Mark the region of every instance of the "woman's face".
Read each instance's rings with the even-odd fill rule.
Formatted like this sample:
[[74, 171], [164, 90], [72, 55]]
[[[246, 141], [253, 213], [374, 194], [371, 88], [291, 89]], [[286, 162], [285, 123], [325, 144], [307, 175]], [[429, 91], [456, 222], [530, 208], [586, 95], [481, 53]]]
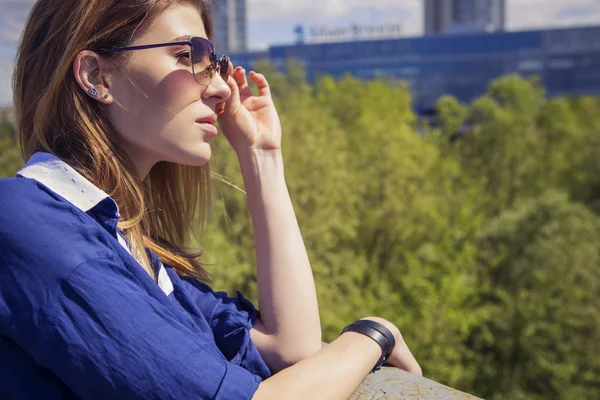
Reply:
[[[194, 166], [204, 165], [209, 161], [211, 154], [210, 143], [216, 135], [215, 123], [217, 118], [215, 111], [217, 104], [226, 101], [232, 93], [225, 81], [216, 73], [208, 85], [201, 86], [194, 78], [188, 56], [189, 46], [169, 46], [128, 52], [129, 60], [121, 72], [111, 76], [110, 89], [113, 100], [109, 107], [109, 116], [119, 133], [123, 145], [135, 165], [138, 176], [144, 177], [156, 162], [165, 161]], [[200, 13], [193, 6], [177, 5], [167, 10], [128, 46], [185, 41], [192, 36], [207, 37]]]

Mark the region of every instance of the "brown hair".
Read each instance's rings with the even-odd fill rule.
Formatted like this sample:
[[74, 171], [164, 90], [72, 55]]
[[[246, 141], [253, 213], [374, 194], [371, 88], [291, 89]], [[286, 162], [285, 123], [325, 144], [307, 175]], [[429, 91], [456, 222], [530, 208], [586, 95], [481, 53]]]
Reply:
[[103, 50], [127, 45], [138, 31], [148, 26], [165, 10], [175, 4], [192, 4], [200, 11], [207, 35], [211, 39], [213, 30], [210, 18], [210, 0], [38, 0], [31, 11], [19, 48], [13, 81], [14, 103], [23, 156], [26, 160], [38, 150], [52, 153], [72, 166], [80, 173], [112, 197], [118, 204], [121, 216], [119, 226], [128, 237], [134, 256], [149, 273], [154, 276], [144, 248], [147, 247], [156, 252], [160, 259], [181, 274], [207, 281], [208, 275], [197, 259], [201, 253], [186, 250], [195, 217], [204, 223], [210, 203], [210, 176], [208, 166], [192, 167], [163, 162], [155, 165], [142, 183], [133, 176], [130, 160], [117, 143], [117, 132], [103, 111], [102, 104], [89, 98], [79, 87], [72, 72], [72, 63], [79, 52], [86, 49], [98, 52], [122, 64], [126, 54], [104, 54]]

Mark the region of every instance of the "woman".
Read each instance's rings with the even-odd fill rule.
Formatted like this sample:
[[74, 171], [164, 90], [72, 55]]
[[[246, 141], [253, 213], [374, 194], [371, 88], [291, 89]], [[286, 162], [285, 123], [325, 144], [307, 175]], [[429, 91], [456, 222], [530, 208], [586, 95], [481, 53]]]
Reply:
[[[420, 369], [395, 327], [384, 319], [370, 318], [349, 327], [338, 339], [322, 350], [317, 300], [310, 266], [285, 183], [281, 153], [281, 128], [265, 77], [251, 71], [250, 80], [258, 87], [258, 96], [252, 96], [244, 69], [232, 70], [227, 58], [217, 59], [210, 40], [212, 29], [207, 2], [196, 0], [39, 0], [34, 6], [22, 38], [14, 79], [16, 113], [23, 151], [28, 163], [14, 178], [0, 181], [0, 266], [0, 398], [194, 399], [347, 398], [376, 364], [385, 362], [421, 374]], [[186, 244], [195, 214], [204, 219], [210, 195], [208, 166], [217, 122], [240, 160], [255, 237], [260, 313], [240, 294], [232, 299], [205, 286], [207, 275]]]

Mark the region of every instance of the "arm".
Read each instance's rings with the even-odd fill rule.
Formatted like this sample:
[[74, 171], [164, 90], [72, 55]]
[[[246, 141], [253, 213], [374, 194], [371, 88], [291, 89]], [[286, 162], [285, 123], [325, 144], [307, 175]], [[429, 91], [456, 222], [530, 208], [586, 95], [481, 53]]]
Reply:
[[[355, 391], [371, 370], [381, 355], [381, 347], [372, 339], [359, 333], [347, 332], [317, 353], [284, 370], [261, 383], [253, 398], [255, 400], [264, 400], [284, 398], [292, 400], [299, 399], [329, 400], [348, 399]], [[395, 337], [396, 345], [387, 361], [388, 365], [397, 367], [422, 377], [422, 370], [410, 351], [397, 327], [382, 318], [370, 317], [366, 319], [378, 322], [388, 328]]]
[[238, 67], [227, 82], [233, 93], [220, 114], [220, 126], [238, 156], [247, 192], [248, 204], [254, 231], [260, 309], [261, 317], [250, 334], [262, 357], [273, 371], [278, 371], [318, 351], [321, 346], [321, 332], [315, 286], [309, 261], [294, 212], [285, 181], [281, 151], [281, 128], [266, 79], [260, 74], [250, 73], [250, 78], [258, 88], [259, 96], [252, 96], [244, 70]]
[[[225, 360], [211, 341], [201, 341], [195, 325], [179, 319], [170, 308], [170, 299], [150, 297], [146, 290], [136, 284], [134, 277], [122, 274], [118, 266], [108, 258], [89, 261], [77, 267], [60, 285], [61, 291], [44, 327], [20, 344], [41, 366], [51, 371], [78, 396], [85, 399], [121, 399], [144, 398], [179, 399], [287, 399], [347, 399], [371, 369], [381, 354], [379, 345], [366, 336], [351, 332], [346, 333], [319, 352], [263, 381], [246, 370]], [[399, 332], [393, 325], [386, 323], [399, 343], [403, 343]]]
[[[347, 398], [366, 376], [381, 354], [379, 346], [372, 339], [352, 332], [346, 333], [324, 349], [261, 383], [259, 377], [238, 366], [226, 361], [213, 342], [200, 340], [199, 327], [174, 313], [168, 298], [150, 296], [146, 288], [139, 286], [135, 276], [123, 274], [123, 270], [109, 258], [88, 261], [76, 268], [59, 284], [60, 290], [52, 308], [42, 315], [35, 316], [44, 323], [34, 332], [17, 335], [12, 338], [42, 367], [52, 372], [79, 397], [86, 399], [121, 399], [144, 398], [179, 399], [263, 399], [295, 398], [328, 399]], [[397, 338], [396, 342], [403, 344], [399, 331], [388, 322], [388, 327]]]
[[381, 350], [378, 344], [370, 338], [354, 332], [347, 332], [315, 354], [284, 370], [261, 383], [252, 400], [286, 399], [291, 400], [301, 399], [326, 400], [345, 400], [349, 398], [369, 373], [381, 355]]
[[240, 158], [240, 162], [248, 197], [248, 205], [253, 225], [255, 241], [260, 312], [261, 319], [251, 332], [251, 336], [261, 354], [271, 369], [278, 371], [321, 349], [321, 332], [315, 286], [309, 261], [284, 178], [282, 157], [280, 152], [266, 153], [257, 152]]

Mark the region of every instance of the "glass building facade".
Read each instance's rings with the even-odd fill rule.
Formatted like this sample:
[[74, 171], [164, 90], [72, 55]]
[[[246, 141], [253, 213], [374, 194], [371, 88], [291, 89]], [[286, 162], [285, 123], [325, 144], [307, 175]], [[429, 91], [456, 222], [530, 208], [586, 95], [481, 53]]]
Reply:
[[240, 52], [247, 50], [247, 23], [246, 0], [216, 0], [212, 2], [211, 13], [215, 30], [214, 35], [214, 41], [218, 51], [227, 52], [235, 51]]
[[424, 27], [426, 35], [442, 33], [492, 32], [504, 30], [506, 21], [506, 0], [424, 0]]
[[465, 103], [472, 100], [486, 91], [489, 82], [504, 75], [515, 74], [539, 76], [549, 95], [600, 95], [600, 26], [588, 27], [531, 31], [452, 35], [440, 35], [410, 38], [319, 44], [301, 44], [270, 47], [267, 52], [231, 54], [233, 62], [251, 68], [257, 59], [266, 58], [273, 64], [283, 70], [287, 59], [292, 58], [305, 64], [309, 80], [313, 80], [324, 74], [338, 78], [346, 74], [367, 80], [382, 77], [406, 80], [413, 91], [415, 108], [418, 112], [425, 113], [431, 112], [437, 99], [444, 94], [452, 94]]

